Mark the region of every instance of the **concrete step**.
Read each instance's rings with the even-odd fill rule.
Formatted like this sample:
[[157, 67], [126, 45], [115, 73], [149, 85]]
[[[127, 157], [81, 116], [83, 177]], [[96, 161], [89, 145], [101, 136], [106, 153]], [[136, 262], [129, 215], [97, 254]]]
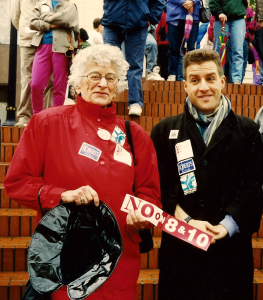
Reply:
[[5, 209], [1, 208], [0, 211], [0, 236], [3, 237], [24, 237], [31, 236], [35, 227], [36, 223], [36, 218], [37, 212], [33, 210], [29, 209], [19, 208], [21, 209], [8, 209], [10, 208]]

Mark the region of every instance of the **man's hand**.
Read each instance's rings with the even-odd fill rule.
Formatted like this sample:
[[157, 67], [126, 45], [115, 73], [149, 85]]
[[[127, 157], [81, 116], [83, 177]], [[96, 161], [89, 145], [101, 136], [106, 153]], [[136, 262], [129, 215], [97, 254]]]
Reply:
[[143, 217], [136, 209], [135, 211], [129, 210], [129, 212], [126, 219], [127, 225], [131, 227], [136, 230], [143, 229], [147, 226], [149, 222], [143, 218]]
[[219, 225], [213, 226], [214, 233], [217, 231], [219, 233], [215, 234], [213, 234], [213, 239], [211, 243], [215, 243], [215, 240], [218, 240], [224, 238], [228, 233], [227, 229], [222, 225], [220, 223]]
[[[190, 225], [200, 230], [201, 230], [206, 233], [213, 236], [217, 235], [221, 232], [216, 228], [216, 226], [211, 225], [209, 222], [205, 221], [203, 221], [191, 219], [188, 223]], [[214, 244], [215, 242], [215, 238], [213, 238], [211, 242], [211, 244]]]
[[76, 202], [77, 205], [85, 204], [89, 204], [90, 202], [94, 200], [94, 204], [97, 206], [99, 206], [99, 198], [97, 192], [94, 190], [89, 186], [83, 186], [75, 190], [70, 190], [66, 191], [61, 194], [61, 200], [64, 202]]
[[257, 25], [258, 25], [259, 28], [262, 28], [263, 26], [263, 21], [258, 21]]
[[219, 20], [221, 21], [222, 25], [223, 26], [227, 20], [227, 16], [225, 14], [221, 13], [219, 16]]
[[193, 8], [194, 6], [193, 1], [187, 1], [189, 0], [185, 1], [183, 4], [183, 7], [188, 10], [189, 13], [193, 13]]
[[249, 51], [249, 52], [253, 50], [253, 44], [251, 43], [249, 43], [249, 49], [248, 47]]

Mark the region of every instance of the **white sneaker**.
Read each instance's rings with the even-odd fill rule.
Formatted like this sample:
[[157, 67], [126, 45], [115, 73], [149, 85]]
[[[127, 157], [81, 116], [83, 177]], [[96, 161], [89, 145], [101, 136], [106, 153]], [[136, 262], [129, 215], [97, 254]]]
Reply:
[[176, 75], [169, 75], [167, 81], [176, 81]]
[[141, 116], [142, 111], [142, 107], [138, 104], [134, 103], [136, 104], [133, 104], [128, 107], [129, 111], [129, 113], [127, 114], [132, 115]]
[[119, 93], [123, 92], [123, 91], [128, 89], [128, 81], [122, 80], [120, 80], [117, 84], [117, 92]]
[[148, 74], [147, 79], [148, 80], [153, 80], [164, 81], [164, 77], [163, 79], [159, 74], [160, 70], [160, 68], [161, 67], [157, 66], [153, 68], [153, 71]]

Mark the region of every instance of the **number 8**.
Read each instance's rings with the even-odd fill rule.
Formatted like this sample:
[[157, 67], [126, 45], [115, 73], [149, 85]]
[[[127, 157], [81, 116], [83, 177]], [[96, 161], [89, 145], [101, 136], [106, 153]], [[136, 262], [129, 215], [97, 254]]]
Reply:
[[176, 220], [172, 218], [170, 218], [165, 225], [165, 229], [169, 232], [174, 232], [176, 231], [176, 227], [178, 224], [177, 220]]

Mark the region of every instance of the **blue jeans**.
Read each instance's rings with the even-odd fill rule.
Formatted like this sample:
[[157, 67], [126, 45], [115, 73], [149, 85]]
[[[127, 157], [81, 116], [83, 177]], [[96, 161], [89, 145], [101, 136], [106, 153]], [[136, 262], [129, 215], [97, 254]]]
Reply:
[[[229, 61], [229, 67], [230, 83], [237, 81], [241, 83], [242, 82], [243, 66], [243, 50], [245, 34], [245, 19], [240, 19], [238, 20], [230, 21], [225, 23], [226, 35], [230, 32], [231, 37], [227, 43], [227, 48], [230, 43], [231, 51], [232, 55]], [[220, 21], [215, 21], [214, 26], [214, 47], [216, 51], [220, 54], [221, 43], [219, 39], [221, 33], [221, 29], [222, 25]]]
[[120, 48], [123, 41], [125, 42], [125, 55], [126, 59], [130, 66], [129, 67], [127, 75], [129, 88], [128, 93], [129, 98], [128, 103], [129, 105], [134, 104], [139, 104], [142, 108], [143, 104], [142, 81], [143, 66], [143, 62], [145, 51], [145, 46], [147, 34], [147, 30], [148, 26], [142, 28], [136, 29], [128, 29], [122, 28], [118, 26], [112, 25], [114, 26], [104, 26], [103, 35], [103, 39], [105, 44], [109, 44]]
[[[169, 23], [168, 24], [168, 36], [169, 44], [168, 59], [169, 65], [168, 69], [169, 75], [177, 75], [177, 80], [183, 80], [182, 63], [182, 59], [183, 55], [180, 55], [180, 50], [183, 39], [184, 38], [185, 20], [179, 20], [178, 26], [175, 26]], [[187, 45], [187, 50], [190, 51], [194, 50], [198, 35], [199, 28], [199, 24], [197, 23], [193, 23], [193, 25]], [[184, 54], [186, 50], [183, 46], [181, 52]]]
[[147, 36], [146, 41], [146, 45], [145, 49], [146, 53], [146, 70], [148, 73], [152, 72], [153, 69], [156, 65], [157, 67], [157, 43], [155, 39], [151, 33], [148, 33]]

